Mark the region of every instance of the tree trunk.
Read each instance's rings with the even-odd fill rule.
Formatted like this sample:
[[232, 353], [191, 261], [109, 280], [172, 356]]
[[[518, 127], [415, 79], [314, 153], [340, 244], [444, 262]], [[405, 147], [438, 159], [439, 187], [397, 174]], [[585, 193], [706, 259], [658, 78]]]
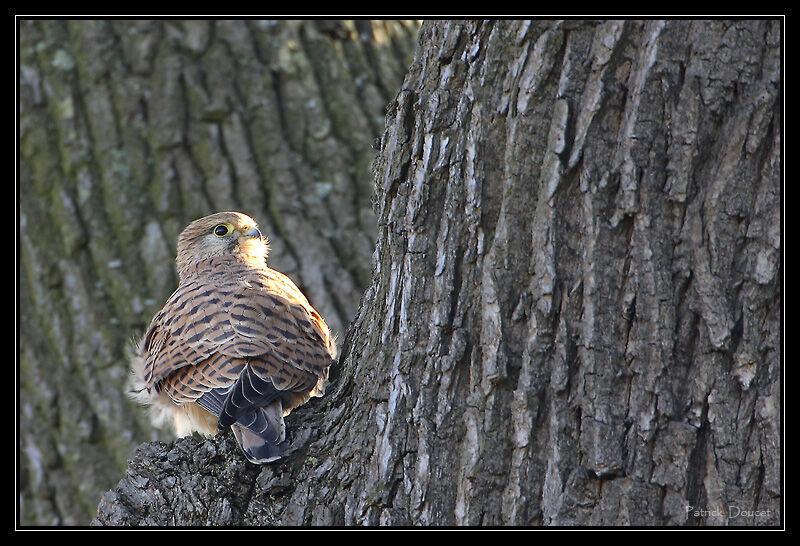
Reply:
[[379, 229], [371, 282], [345, 339], [330, 394], [290, 417], [292, 457], [262, 469], [245, 464], [229, 438], [143, 446], [118, 488], [103, 497], [96, 524], [186, 523], [388, 525], [773, 525], [782, 523], [781, 440], [781, 25], [780, 21], [648, 21], [435, 21], [422, 24], [416, 57], [388, 114], [375, 170], [375, 205]]
[[378, 21], [73, 21], [19, 20], [19, 196], [19, 283], [20, 381], [19, 412], [20, 522], [27, 525], [86, 524], [94, 517], [101, 495], [117, 483], [136, 444], [167, 436], [151, 429], [142, 412], [121, 394], [128, 373], [124, 353], [130, 339], [139, 336], [177, 284], [174, 262], [177, 233], [193, 219], [219, 210], [239, 210], [256, 217], [271, 243], [270, 265], [292, 276], [335, 331], [343, 334], [369, 281], [369, 264], [378, 230], [371, 210], [373, 143], [382, 133], [385, 110], [412, 60], [418, 26], [415, 22]]

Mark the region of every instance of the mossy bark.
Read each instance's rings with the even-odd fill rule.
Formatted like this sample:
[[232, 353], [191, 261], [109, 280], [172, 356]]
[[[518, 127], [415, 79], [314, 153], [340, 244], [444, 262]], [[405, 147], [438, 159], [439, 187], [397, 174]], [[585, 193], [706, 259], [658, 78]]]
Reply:
[[270, 265], [293, 277], [337, 333], [343, 334], [367, 285], [377, 229], [371, 203], [373, 143], [382, 131], [384, 112], [412, 59], [418, 26], [416, 22], [380, 21], [254, 21], [19, 20], [19, 91], [20, 157], [19, 168], [20, 522], [24, 524], [87, 524], [94, 515], [100, 495], [115, 484], [138, 442], [161, 438], [121, 393], [127, 372], [123, 354], [126, 344], [143, 330], [177, 284], [174, 262], [176, 234], [191, 220], [220, 210], [239, 210], [254, 216], [271, 242]]

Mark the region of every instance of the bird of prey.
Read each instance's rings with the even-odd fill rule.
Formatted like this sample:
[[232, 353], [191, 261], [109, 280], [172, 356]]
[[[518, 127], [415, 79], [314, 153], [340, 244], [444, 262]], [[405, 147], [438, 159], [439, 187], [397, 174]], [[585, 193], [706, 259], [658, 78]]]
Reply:
[[221, 212], [198, 219], [187, 226], [178, 238], [176, 262], [180, 280], [178, 287], [155, 316], [132, 355], [130, 397], [150, 408], [150, 415], [156, 426], [171, 422], [178, 437], [197, 431], [207, 437], [230, 427], [248, 460], [259, 465], [282, 457], [279, 444], [285, 439], [284, 416], [314, 396], [322, 396], [336, 352], [335, 343], [325, 322], [294, 283], [285, 275], [266, 266], [268, 244], [252, 218], [239, 212]]

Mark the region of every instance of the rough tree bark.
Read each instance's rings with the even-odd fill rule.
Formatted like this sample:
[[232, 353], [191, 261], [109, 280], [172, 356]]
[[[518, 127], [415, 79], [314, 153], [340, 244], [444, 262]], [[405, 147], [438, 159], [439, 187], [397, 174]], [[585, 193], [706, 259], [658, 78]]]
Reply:
[[263, 469], [245, 464], [228, 438], [145, 445], [135, 456], [124, 480], [100, 502], [97, 524], [568, 525], [777, 525], [781, 520], [781, 216], [781, 25], [779, 21], [438, 21], [423, 23], [416, 57], [388, 114], [375, 169], [375, 205], [379, 228], [371, 281], [348, 333], [331, 392], [291, 417], [293, 456]]
[[19, 264], [19, 456], [20, 522], [27, 525], [88, 524], [95, 515], [100, 496], [118, 482], [136, 445], [144, 441], [170, 437], [153, 430], [142, 413], [121, 394], [127, 373], [123, 353], [129, 339], [140, 334], [177, 284], [174, 262], [176, 234], [191, 220], [218, 210], [241, 210], [256, 218], [271, 241], [270, 265], [291, 275], [341, 336], [352, 318], [368, 282], [377, 229], [371, 206], [373, 143], [382, 134], [385, 111], [413, 58], [418, 23], [392, 21], [71, 21], [19, 20]]

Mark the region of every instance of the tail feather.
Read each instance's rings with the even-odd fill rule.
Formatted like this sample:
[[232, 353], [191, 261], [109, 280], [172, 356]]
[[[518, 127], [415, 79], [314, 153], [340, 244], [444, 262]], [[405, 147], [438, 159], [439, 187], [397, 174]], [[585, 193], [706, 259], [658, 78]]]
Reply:
[[281, 392], [273, 386], [271, 381], [263, 379], [253, 372], [248, 364], [235, 384], [225, 398], [223, 406], [219, 415], [219, 427], [222, 431], [229, 425], [239, 422], [240, 418], [245, 417], [253, 412], [256, 408], [266, 406], [281, 397]]
[[237, 441], [248, 460], [255, 464], [262, 464], [272, 462], [281, 458], [282, 452], [279, 446], [265, 440], [259, 436], [246, 429], [234, 424], [231, 428]]
[[279, 445], [285, 438], [285, 425], [283, 417], [283, 412], [280, 400], [276, 400], [265, 407], [257, 408], [239, 418], [231, 427], [237, 441], [247, 458], [255, 464], [261, 464], [279, 459], [283, 455]]

